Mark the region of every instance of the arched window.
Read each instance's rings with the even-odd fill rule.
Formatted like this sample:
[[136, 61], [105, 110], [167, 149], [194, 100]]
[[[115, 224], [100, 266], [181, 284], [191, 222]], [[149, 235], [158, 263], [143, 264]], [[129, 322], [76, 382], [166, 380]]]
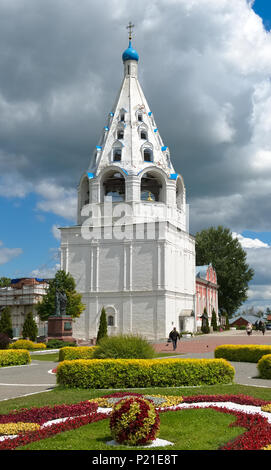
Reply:
[[142, 113], [138, 113], [137, 118], [139, 122], [143, 122], [143, 114]]
[[143, 153], [143, 157], [145, 162], [152, 162], [153, 160], [153, 154], [151, 149], [149, 148], [144, 148]]
[[121, 112], [120, 117], [120, 121], [123, 122], [125, 121], [125, 113], [123, 112]]
[[140, 133], [140, 138], [144, 140], [147, 140], [147, 131], [145, 130], [141, 130]]
[[107, 319], [107, 322], [108, 326], [114, 326], [114, 317], [113, 315], [109, 315]]
[[120, 148], [114, 148], [113, 151], [113, 161], [116, 162], [121, 161], [122, 149]]
[[117, 139], [123, 139], [124, 137], [124, 130], [123, 129], [119, 129], [117, 133]]

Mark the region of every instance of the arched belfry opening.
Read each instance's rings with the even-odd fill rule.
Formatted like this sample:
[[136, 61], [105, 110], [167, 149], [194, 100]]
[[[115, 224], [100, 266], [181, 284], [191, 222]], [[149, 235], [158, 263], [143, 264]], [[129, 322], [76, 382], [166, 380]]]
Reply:
[[87, 175], [85, 175], [81, 181], [80, 188], [80, 209], [82, 209], [85, 205], [89, 204], [90, 200], [89, 193], [89, 180]]
[[177, 178], [176, 185], [176, 200], [177, 208], [181, 210], [184, 208], [185, 200], [185, 195], [184, 184], [182, 179], [180, 176]]
[[154, 170], [151, 170], [144, 173], [141, 179], [141, 200], [151, 202], [161, 202], [165, 203], [165, 182], [163, 178], [159, 173]]
[[101, 187], [102, 193], [101, 202], [103, 202], [112, 198], [112, 202], [117, 202], [125, 200], [125, 179], [123, 175], [120, 171], [112, 169], [106, 173], [103, 177], [101, 181]]

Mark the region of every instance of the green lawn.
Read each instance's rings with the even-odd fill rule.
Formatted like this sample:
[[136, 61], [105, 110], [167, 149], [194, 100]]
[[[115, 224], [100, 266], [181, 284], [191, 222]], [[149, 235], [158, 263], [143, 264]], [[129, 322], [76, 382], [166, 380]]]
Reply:
[[[160, 418], [161, 423], [159, 437], [174, 443], [174, 446], [158, 447], [155, 449], [172, 450], [215, 450], [227, 442], [244, 432], [244, 428], [228, 426], [236, 420], [234, 416], [226, 414], [210, 409], [205, 409], [191, 410], [186, 409], [181, 411], [161, 413]], [[54, 436], [54, 437], [35, 442], [26, 446], [18, 448], [18, 450], [123, 450], [128, 448], [125, 446], [109, 446], [105, 443], [112, 440], [110, 433], [109, 420], [107, 419], [84, 426], [75, 430], [61, 433]]]
[[[56, 388], [48, 392], [12, 399], [0, 402], [0, 414], [5, 414], [12, 410], [17, 409], [24, 408], [39, 407], [47, 405], [76, 403], [82, 401], [112, 393], [118, 390], [100, 390], [72, 389], [60, 387], [56, 387]], [[271, 394], [271, 388], [254, 387], [235, 384], [218, 385], [194, 387], [164, 388], [128, 389], [130, 391], [147, 394], [176, 395], [180, 395], [189, 396], [194, 395], [233, 394], [241, 394], [248, 395], [252, 397], [261, 398], [266, 400], [270, 400]], [[128, 391], [123, 389], [117, 391]]]

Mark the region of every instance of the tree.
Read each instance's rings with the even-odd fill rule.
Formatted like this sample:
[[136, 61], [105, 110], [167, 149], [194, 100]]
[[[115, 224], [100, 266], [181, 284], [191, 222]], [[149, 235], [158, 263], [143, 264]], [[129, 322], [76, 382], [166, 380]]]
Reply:
[[224, 310], [228, 313], [230, 318], [247, 298], [248, 283], [253, 278], [254, 272], [248, 265], [246, 261], [246, 253], [237, 238], [233, 238], [231, 231], [223, 226], [218, 226], [217, 228], [213, 227], [201, 231], [196, 234], [196, 263], [198, 266], [212, 264], [216, 271], [217, 275], [217, 280], [219, 287], [218, 295], [219, 309]]
[[11, 282], [11, 279], [6, 277], [1, 277], [0, 280], [0, 288], [5, 287], [6, 287], [10, 286]]
[[204, 310], [203, 314], [201, 318], [202, 318], [202, 322], [201, 331], [206, 334], [210, 333], [210, 329], [209, 325], [208, 314], [206, 308], [204, 308]]
[[49, 316], [55, 314], [55, 306], [56, 286], [61, 291], [66, 293], [67, 299], [66, 312], [67, 316], [71, 316], [73, 318], [79, 317], [85, 308], [85, 304], [82, 304], [82, 295], [76, 292], [76, 285], [74, 279], [71, 274], [66, 272], [62, 270], [60, 270], [55, 274], [55, 278], [49, 281], [49, 287], [47, 293], [43, 298], [41, 302], [38, 303], [36, 307], [38, 315], [42, 321], [47, 321]]
[[24, 339], [28, 338], [32, 341], [36, 341], [38, 333], [38, 328], [33, 316], [32, 312], [29, 312], [27, 315], [23, 325], [22, 335]]
[[213, 331], [217, 331], [218, 327], [217, 329], [217, 318], [216, 313], [214, 309], [214, 307], [212, 311], [211, 326], [213, 327]]
[[4, 308], [1, 313], [0, 324], [0, 333], [3, 333], [7, 335], [11, 340], [13, 337], [12, 323], [11, 314], [11, 308], [7, 306], [7, 307]]
[[104, 307], [103, 307], [101, 311], [99, 327], [97, 336], [96, 343], [98, 344], [101, 339], [108, 336], [107, 333], [107, 320], [106, 313]]

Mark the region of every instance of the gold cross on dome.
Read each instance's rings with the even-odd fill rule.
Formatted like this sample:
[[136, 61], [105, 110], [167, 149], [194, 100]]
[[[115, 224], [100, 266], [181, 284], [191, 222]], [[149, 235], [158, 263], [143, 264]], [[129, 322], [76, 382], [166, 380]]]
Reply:
[[131, 23], [131, 20], [128, 25], [127, 27], [126, 25], [126, 29], [130, 30], [129, 31], [129, 40], [133, 39], [132, 38], [132, 29], [133, 29], [135, 25]]

